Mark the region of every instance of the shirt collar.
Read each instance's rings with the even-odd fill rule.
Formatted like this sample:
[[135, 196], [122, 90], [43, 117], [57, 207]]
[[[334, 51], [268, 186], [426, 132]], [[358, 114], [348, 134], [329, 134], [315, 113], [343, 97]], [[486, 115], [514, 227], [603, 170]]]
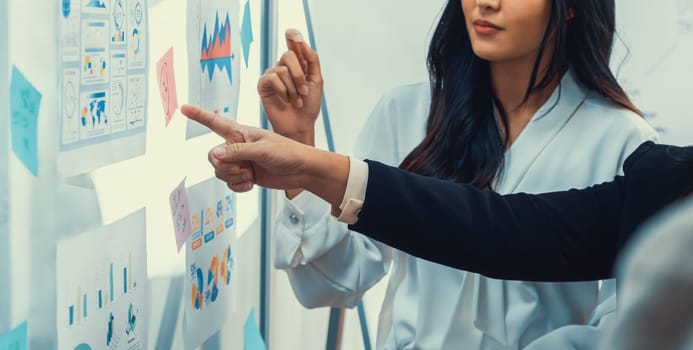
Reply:
[[580, 103], [584, 101], [587, 95], [587, 91], [582, 88], [577, 82], [571, 70], [568, 70], [564, 75], [549, 98], [537, 111], [530, 122], [534, 122], [542, 119], [550, 115], [560, 115], [566, 113], [572, 113]]

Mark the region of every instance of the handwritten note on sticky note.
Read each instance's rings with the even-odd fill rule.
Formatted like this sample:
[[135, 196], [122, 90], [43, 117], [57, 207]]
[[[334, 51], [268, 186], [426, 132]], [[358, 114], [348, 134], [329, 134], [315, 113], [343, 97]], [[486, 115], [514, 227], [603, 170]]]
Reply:
[[31, 173], [36, 176], [38, 175], [37, 125], [38, 116], [41, 99], [41, 95], [19, 70], [13, 65], [10, 87], [10, 110], [12, 147], [14, 152]]
[[255, 316], [255, 310], [251, 309], [244, 326], [244, 350], [266, 350], [266, 345], [262, 337], [258, 328]]
[[0, 350], [28, 350], [28, 324], [26, 320], [22, 323], [13, 330], [6, 334], [0, 335]]
[[170, 195], [169, 199], [175, 234], [178, 251], [179, 251], [188, 238], [191, 236], [191, 226], [189, 208], [189, 203], [187, 193], [185, 186], [185, 178]]
[[248, 0], [247, 1], [244, 7], [244, 13], [242, 21], [241, 30], [241, 39], [243, 50], [244, 57], [246, 68], [248, 67], [249, 52], [250, 46], [254, 39], [252, 29], [250, 9], [250, 1]]
[[173, 47], [171, 47], [157, 63], [157, 79], [162, 103], [164, 108], [166, 119], [166, 127], [169, 123], [178, 106], [174, 69], [173, 60]]

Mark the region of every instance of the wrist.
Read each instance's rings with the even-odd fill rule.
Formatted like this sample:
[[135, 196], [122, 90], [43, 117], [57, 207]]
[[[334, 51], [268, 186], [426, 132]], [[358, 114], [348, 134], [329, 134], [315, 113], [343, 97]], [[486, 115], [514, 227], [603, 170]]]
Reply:
[[293, 140], [309, 146], [315, 146], [315, 132], [313, 128], [308, 129], [295, 131], [288, 133], [279, 133], [282, 135]]
[[349, 174], [349, 157], [342, 155], [311, 148], [310, 156], [308, 157], [303, 170], [301, 171], [302, 175], [299, 180], [301, 188], [305, 189], [313, 193], [329, 203], [334, 207], [338, 207], [341, 203], [347, 183]]

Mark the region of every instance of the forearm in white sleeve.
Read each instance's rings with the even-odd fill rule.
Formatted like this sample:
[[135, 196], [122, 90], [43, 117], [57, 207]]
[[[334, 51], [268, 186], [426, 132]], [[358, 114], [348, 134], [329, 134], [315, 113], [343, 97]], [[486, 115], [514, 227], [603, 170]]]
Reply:
[[[331, 208], [329, 204], [306, 190], [291, 200], [285, 200], [276, 220], [275, 231], [275, 267], [286, 270], [294, 291], [299, 301], [306, 307], [335, 306], [342, 307], [355, 307], [364, 293], [379, 281], [388, 271], [392, 257], [391, 248], [358, 233], [349, 231], [346, 223], [338, 222], [331, 214]], [[376, 105], [361, 132], [355, 145], [354, 159], [377, 159], [388, 164], [399, 164], [396, 150], [397, 136], [393, 119], [398, 114], [393, 98], [386, 95]]]
[[311, 193], [304, 191], [292, 200], [285, 200], [275, 223], [275, 267], [286, 270], [297, 298], [306, 307], [334, 306], [343, 307], [354, 307], [363, 294], [386, 274], [391, 260], [390, 248], [358, 233], [349, 231], [346, 224], [337, 221], [332, 217], [329, 204]]

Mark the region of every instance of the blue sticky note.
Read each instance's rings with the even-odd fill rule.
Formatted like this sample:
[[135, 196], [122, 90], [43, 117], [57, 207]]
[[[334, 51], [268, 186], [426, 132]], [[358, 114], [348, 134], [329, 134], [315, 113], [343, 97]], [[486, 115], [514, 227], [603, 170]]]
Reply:
[[257, 326], [255, 315], [255, 310], [251, 309], [244, 326], [244, 350], [266, 350], [266, 345], [263, 339]]
[[28, 350], [28, 325], [27, 321], [25, 321], [9, 333], [0, 336], [0, 350]]
[[37, 125], [38, 116], [41, 99], [41, 95], [19, 70], [13, 65], [10, 87], [10, 108], [11, 130], [12, 147], [14, 152], [17, 156], [31, 172], [34, 176], [38, 175]]
[[244, 13], [241, 28], [241, 39], [246, 67], [247, 69], [248, 65], [249, 52], [250, 44], [254, 41], [252, 30], [251, 18], [250, 11], [250, 0], [247, 1], [244, 7]]

